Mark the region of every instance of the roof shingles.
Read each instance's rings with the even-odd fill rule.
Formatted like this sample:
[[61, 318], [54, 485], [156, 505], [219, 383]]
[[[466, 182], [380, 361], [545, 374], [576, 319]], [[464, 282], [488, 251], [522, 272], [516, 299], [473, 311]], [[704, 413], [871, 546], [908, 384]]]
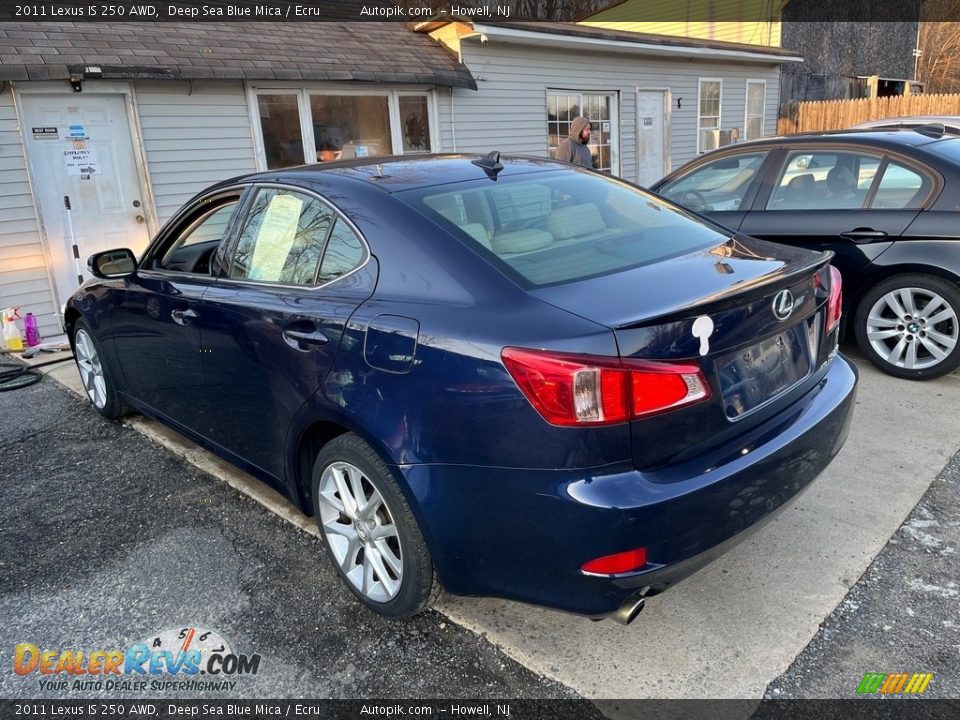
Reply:
[[0, 22], [0, 80], [68, 79], [89, 64], [101, 65], [103, 78], [119, 79], [167, 77], [189, 79], [227, 77], [251, 80], [300, 79], [309, 81], [348, 80], [375, 82], [413, 82], [477, 89], [469, 70], [439, 43], [398, 23], [206, 23], [196, 24], [165, 22], [127, 23], [122, 28], [106, 23], [44, 23], [42, 32], [29, 23]]

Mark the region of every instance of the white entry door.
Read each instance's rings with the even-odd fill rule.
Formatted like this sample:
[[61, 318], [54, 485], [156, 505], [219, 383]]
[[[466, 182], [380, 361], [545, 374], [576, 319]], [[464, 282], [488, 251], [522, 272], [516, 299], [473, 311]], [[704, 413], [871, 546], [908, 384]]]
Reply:
[[637, 183], [646, 188], [670, 172], [667, 125], [667, 114], [669, 110], [669, 90], [637, 90], [637, 140], [638, 174]]
[[[130, 248], [137, 255], [146, 247], [149, 237], [146, 221], [145, 197], [141, 187], [124, 96], [117, 94], [39, 94], [25, 93], [20, 95], [23, 119], [22, 132], [26, 142], [34, 189], [52, 262], [58, 301], [61, 306], [87, 276], [86, 259], [93, 253], [112, 248]], [[71, 237], [64, 197], [69, 197], [73, 233]]]

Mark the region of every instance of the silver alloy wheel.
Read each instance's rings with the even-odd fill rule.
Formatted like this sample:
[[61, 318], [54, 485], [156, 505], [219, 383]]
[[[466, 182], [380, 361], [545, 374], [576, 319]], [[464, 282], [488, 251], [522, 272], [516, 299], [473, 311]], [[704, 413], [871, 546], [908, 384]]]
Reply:
[[85, 330], [80, 328], [75, 335], [75, 354], [83, 385], [92, 403], [99, 409], [103, 409], [106, 404], [106, 382], [101, 362], [93, 340]]
[[948, 357], [955, 349], [960, 338], [960, 325], [955, 311], [945, 299], [933, 291], [915, 287], [906, 287], [894, 290], [882, 296], [870, 309], [866, 323], [867, 338], [872, 348], [879, 356], [895, 366], [910, 370], [920, 370], [935, 366]]
[[319, 496], [320, 524], [338, 565], [353, 586], [365, 597], [375, 602], [386, 602], [395, 597], [401, 587], [402, 577], [402, 552], [399, 535], [390, 511], [379, 492], [359, 468], [347, 462], [333, 462], [324, 469], [319, 484]]

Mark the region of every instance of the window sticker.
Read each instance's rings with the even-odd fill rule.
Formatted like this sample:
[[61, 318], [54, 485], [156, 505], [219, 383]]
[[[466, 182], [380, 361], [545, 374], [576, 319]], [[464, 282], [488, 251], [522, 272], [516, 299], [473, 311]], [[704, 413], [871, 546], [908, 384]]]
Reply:
[[279, 280], [286, 261], [294, 242], [303, 205], [302, 200], [290, 195], [278, 194], [271, 199], [266, 211], [256, 239], [251, 266], [248, 277], [252, 280], [275, 282]]

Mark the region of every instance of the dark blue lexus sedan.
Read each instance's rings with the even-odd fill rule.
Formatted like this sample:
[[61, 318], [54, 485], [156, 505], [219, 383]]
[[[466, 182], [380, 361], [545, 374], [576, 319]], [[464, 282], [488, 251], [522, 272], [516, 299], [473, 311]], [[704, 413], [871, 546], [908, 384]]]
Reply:
[[197, 196], [169, 221], [139, 260], [126, 249], [91, 256], [93, 279], [78, 290], [66, 308], [66, 321], [84, 384], [96, 409], [113, 419], [130, 407], [160, 420], [274, 486], [317, 521], [334, 567], [357, 598], [384, 615], [404, 618], [424, 609], [439, 586], [454, 594], [500, 596], [629, 623], [648, 598], [695, 571], [805, 488], [839, 451], [846, 437], [854, 402], [856, 372], [836, 350], [842, 291], [829, 255], [734, 235], [644, 191], [601, 174], [541, 159], [488, 157], [438, 156], [353, 161], [261, 173], [224, 182]]

